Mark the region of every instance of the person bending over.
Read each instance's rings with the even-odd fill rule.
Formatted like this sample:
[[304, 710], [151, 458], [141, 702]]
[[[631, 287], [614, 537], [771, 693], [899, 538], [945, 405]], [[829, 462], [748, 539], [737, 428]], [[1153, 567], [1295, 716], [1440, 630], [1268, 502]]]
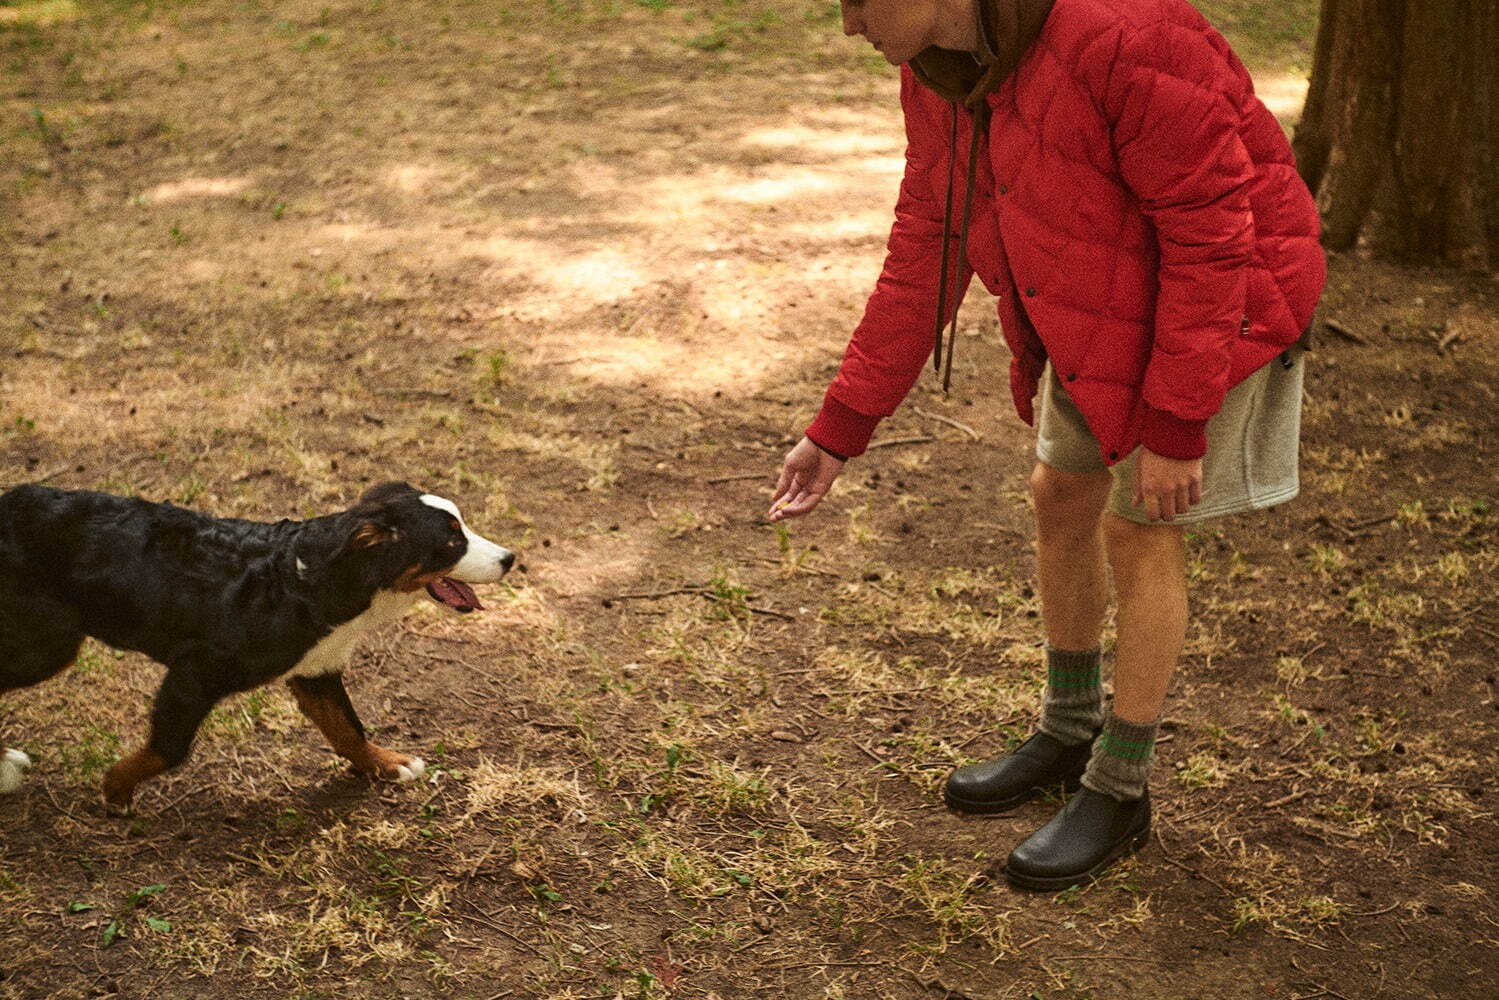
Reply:
[[[1080, 788], [1047, 823], [1012, 850], [1003, 870], [1015, 885], [1056, 890], [1087, 879], [1147, 841], [1150, 825], [1149, 775], [1167, 687], [1183, 645], [1188, 616], [1183, 525], [1284, 502], [1296, 494], [1302, 355], [1298, 346], [1326, 280], [1317, 213], [1279, 124], [1255, 96], [1249, 75], [1223, 38], [1184, 0], [843, 0], [843, 30], [863, 37], [899, 70], [908, 149], [885, 266], [816, 417], [781, 466], [769, 517], [774, 521], [808, 514], [909, 391], [929, 357], [950, 378], [957, 307], [974, 274], [994, 297], [1011, 358], [1009, 384], [1018, 415], [1036, 428], [1036, 464], [1031, 476], [1048, 674], [1037, 731], [1006, 758], [960, 767], [945, 782], [950, 807], [973, 814], [1006, 811], [1058, 785]], [[1105, 706], [1100, 679], [1100, 644], [1111, 574], [1117, 601], [1112, 704]]]

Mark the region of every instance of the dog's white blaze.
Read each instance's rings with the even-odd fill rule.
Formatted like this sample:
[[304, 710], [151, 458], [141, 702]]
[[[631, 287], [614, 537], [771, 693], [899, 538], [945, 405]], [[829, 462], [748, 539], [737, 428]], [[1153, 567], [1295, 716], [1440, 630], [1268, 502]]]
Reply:
[[368, 632], [398, 620], [412, 606], [419, 594], [381, 590], [376, 592], [369, 608], [358, 616], [338, 626], [309, 650], [292, 670], [288, 672], [288, 676], [317, 677], [340, 672], [345, 669], [359, 640]]
[[473, 532], [469, 529], [457, 507], [451, 501], [435, 495], [423, 494], [421, 500], [428, 505], [451, 514], [458, 521], [467, 542], [466, 553], [449, 575], [455, 579], [468, 583], [485, 583], [498, 581], [506, 574], [508, 562], [513, 561], [513, 553]]

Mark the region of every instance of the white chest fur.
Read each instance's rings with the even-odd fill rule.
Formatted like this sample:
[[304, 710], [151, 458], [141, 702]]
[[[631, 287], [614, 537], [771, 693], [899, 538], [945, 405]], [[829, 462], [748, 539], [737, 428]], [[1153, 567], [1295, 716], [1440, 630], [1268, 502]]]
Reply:
[[382, 590], [377, 592], [368, 609], [358, 616], [338, 626], [314, 646], [288, 674], [288, 676], [316, 677], [340, 672], [345, 669], [359, 640], [369, 632], [399, 619], [412, 605], [419, 595], [415, 593], [403, 593]]

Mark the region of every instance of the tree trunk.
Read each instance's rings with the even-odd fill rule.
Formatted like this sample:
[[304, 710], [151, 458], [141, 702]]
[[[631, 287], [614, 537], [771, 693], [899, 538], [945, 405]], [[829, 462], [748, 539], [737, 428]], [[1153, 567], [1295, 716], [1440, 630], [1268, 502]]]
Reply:
[[1293, 143], [1302, 175], [1316, 195], [1323, 222], [1323, 243], [1332, 250], [1348, 250], [1362, 241], [1376, 253], [1410, 261], [1454, 263], [1477, 268], [1499, 268], [1499, 0], [1324, 0], [1307, 103]]

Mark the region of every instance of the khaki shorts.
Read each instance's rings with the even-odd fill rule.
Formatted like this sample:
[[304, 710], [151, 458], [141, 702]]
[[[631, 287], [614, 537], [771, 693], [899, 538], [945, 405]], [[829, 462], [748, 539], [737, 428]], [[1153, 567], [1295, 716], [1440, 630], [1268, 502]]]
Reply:
[[[1192, 523], [1279, 504], [1293, 498], [1299, 491], [1298, 460], [1301, 397], [1305, 363], [1300, 349], [1292, 348], [1287, 354], [1270, 362], [1229, 391], [1219, 412], [1207, 423], [1207, 449], [1203, 464], [1202, 501], [1172, 523]], [[1048, 362], [1039, 391], [1037, 457], [1040, 462], [1067, 473], [1084, 474], [1106, 469], [1099, 444]], [[1138, 454], [1139, 449], [1108, 469], [1114, 478], [1106, 510], [1128, 520], [1147, 524], [1145, 511], [1131, 502]]]

